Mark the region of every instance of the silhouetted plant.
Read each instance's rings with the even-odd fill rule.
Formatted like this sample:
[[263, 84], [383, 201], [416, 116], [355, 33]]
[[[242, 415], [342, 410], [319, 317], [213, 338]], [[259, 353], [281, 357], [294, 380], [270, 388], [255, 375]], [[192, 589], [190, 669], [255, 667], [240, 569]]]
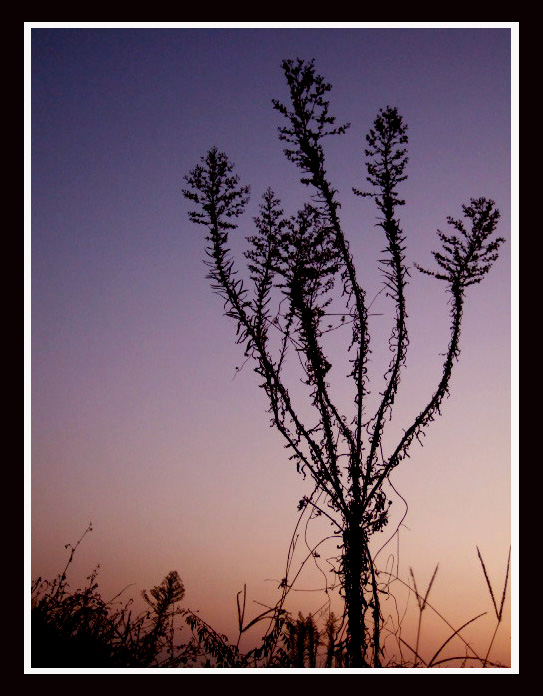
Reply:
[[325, 667], [330, 668], [333, 666], [340, 666], [338, 659], [337, 640], [336, 641], [337, 631], [337, 620], [335, 615], [332, 611], [327, 618], [324, 631], [326, 642], [326, 650]]
[[319, 631], [311, 614], [305, 617], [299, 612], [297, 621], [288, 621], [286, 625], [287, 644], [291, 663], [293, 667], [315, 667], [317, 659], [317, 651], [320, 641]]
[[416, 644], [414, 652], [415, 656], [419, 659], [419, 646], [421, 627], [423, 613], [427, 605], [428, 597], [429, 595], [438, 570], [438, 566], [437, 564], [432, 576], [425, 594], [423, 598], [418, 592], [415, 577], [413, 570], [410, 567], [410, 573], [412, 578], [417, 602], [419, 609], [419, 617], [417, 629]]
[[[405, 237], [397, 212], [404, 203], [397, 188], [406, 177], [408, 128], [395, 107], [380, 110], [367, 137], [366, 161], [368, 190], [353, 189], [356, 194], [375, 201], [386, 243], [381, 264], [387, 294], [394, 304], [395, 319], [389, 341], [392, 355], [379, 405], [371, 417], [367, 415], [369, 338], [367, 302], [339, 215], [340, 201], [325, 169], [324, 138], [345, 133], [349, 124], [336, 126], [326, 97], [331, 87], [315, 70], [314, 61], [285, 60], [282, 65], [289, 89], [289, 105], [273, 99], [273, 106], [288, 122], [279, 129], [279, 138], [287, 144], [285, 154], [301, 171], [301, 182], [311, 190], [310, 200], [293, 216], [285, 218], [280, 201], [270, 188], [264, 194], [246, 255], [253, 292], [249, 292], [235, 267], [229, 248], [229, 236], [248, 203], [249, 187], [241, 184], [227, 155], [212, 147], [185, 179], [189, 187], [182, 192], [196, 207], [188, 213], [192, 222], [207, 227], [207, 263], [213, 290], [223, 299], [226, 315], [235, 321], [237, 342], [243, 345], [246, 357], [252, 359], [269, 402], [272, 425], [281, 433], [299, 471], [312, 477], [318, 490], [326, 496], [326, 505], [317, 505], [311, 497], [300, 501], [301, 509], [309, 503], [329, 517], [341, 541], [340, 580], [346, 609], [347, 627], [346, 666], [380, 666], [382, 621], [376, 568], [369, 547], [370, 536], [387, 525], [389, 505], [382, 486], [437, 415], [448, 392], [454, 362], [458, 359], [462, 312], [466, 288], [482, 279], [494, 262], [503, 239], [493, 237], [500, 216], [493, 201], [480, 197], [463, 206], [465, 221], [447, 218], [457, 232], [448, 235], [437, 231], [444, 250], [434, 253], [439, 270], [419, 269], [445, 283], [452, 298], [450, 340], [441, 377], [433, 394], [428, 396], [421, 411], [386, 455], [382, 435], [391, 416], [408, 347], [407, 318], [405, 290], [409, 273], [405, 258]], [[330, 389], [331, 363], [323, 347], [328, 332], [344, 327], [350, 331], [349, 351], [353, 414], [341, 413]], [[286, 385], [291, 373], [284, 368], [292, 350], [297, 359], [315, 418], [311, 424], [305, 422]]]
[[169, 572], [160, 585], [150, 590], [151, 599], [146, 591], [142, 593], [151, 609], [133, 617], [131, 607], [132, 599], [117, 608], [114, 603], [121, 593], [108, 602], [104, 601], [98, 591], [97, 569], [89, 575], [87, 587], [70, 592], [67, 580], [67, 573], [77, 548], [85, 535], [92, 530], [91, 525], [75, 546], [66, 545], [71, 551], [64, 571], [52, 582], [37, 577], [32, 586], [31, 635], [31, 658], [33, 667], [173, 667], [187, 664], [196, 659], [194, 645], [176, 644], [174, 618], [187, 612], [175, 606], [184, 596], [183, 585], [176, 571]]
[[484, 561], [478, 547], [477, 548], [477, 552], [481, 565], [496, 615], [497, 623], [488, 648], [483, 665], [486, 666], [495, 638], [503, 617], [503, 612], [510, 572], [510, 564], [511, 548], [509, 552], [502, 594], [499, 609], [498, 607]]

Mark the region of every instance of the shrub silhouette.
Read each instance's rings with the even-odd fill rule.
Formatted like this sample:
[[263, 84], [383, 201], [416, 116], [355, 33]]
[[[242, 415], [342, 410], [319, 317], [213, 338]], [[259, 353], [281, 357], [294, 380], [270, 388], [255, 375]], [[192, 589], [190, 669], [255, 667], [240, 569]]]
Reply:
[[191, 656], [191, 647], [176, 644], [174, 618], [184, 611], [175, 606], [184, 596], [183, 585], [176, 571], [170, 572], [159, 585], [147, 592], [142, 593], [151, 610], [132, 617], [131, 600], [120, 606], [114, 606], [114, 600], [105, 603], [98, 590], [97, 569], [89, 575], [87, 587], [70, 592], [66, 576], [75, 552], [86, 533], [92, 530], [91, 525], [75, 546], [67, 545], [72, 551], [64, 571], [52, 582], [39, 578], [32, 584], [31, 647], [32, 667], [76, 667], [80, 668], [137, 667], [170, 667], [188, 663]]

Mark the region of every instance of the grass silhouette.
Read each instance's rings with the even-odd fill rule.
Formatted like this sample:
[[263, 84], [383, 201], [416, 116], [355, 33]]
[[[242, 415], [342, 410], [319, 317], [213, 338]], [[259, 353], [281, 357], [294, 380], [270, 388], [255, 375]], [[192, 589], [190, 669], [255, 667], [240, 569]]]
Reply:
[[[188, 667], [257, 668], [265, 667], [286, 668], [343, 668], [347, 663], [345, 621], [331, 613], [325, 616], [298, 613], [296, 619], [284, 609], [281, 600], [276, 607], [268, 607], [251, 620], [245, 621], [247, 596], [246, 587], [236, 595], [239, 631], [236, 643], [217, 632], [197, 614], [179, 604], [186, 593], [177, 571], [171, 571], [160, 584], [141, 594], [148, 608], [133, 616], [133, 600], [120, 601], [127, 587], [106, 603], [100, 594], [97, 580], [98, 568], [92, 571], [84, 588], [70, 591], [67, 575], [79, 545], [92, 529], [91, 524], [75, 545], [65, 544], [70, 555], [63, 570], [52, 582], [38, 577], [32, 584], [31, 637], [31, 667], [36, 668], [165, 668]], [[487, 613], [478, 614], [456, 628], [428, 601], [438, 570], [437, 564], [425, 593], [418, 592], [414, 571], [410, 567], [411, 585], [388, 571], [379, 571], [391, 581], [397, 581], [415, 597], [419, 611], [415, 643], [411, 645], [401, 634], [401, 619], [396, 626], [385, 625], [384, 630], [397, 642], [400, 658], [391, 657], [381, 663], [383, 668], [436, 668], [460, 661], [462, 667], [505, 667], [489, 659], [499, 627], [502, 623], [510, 571], [510, 550], [499, 607], [481, 552], [476, 548], [495, 613], [497, 622], [486, 653], [479, 654], [462, 635], [462, 631]], [[422, 620], [425, 610], [431, 611], [445, 623], [451, 632], [428, 660], [420, 654]], [[243, 654], [238, 647], [242, 634], [261, 621], [269, 621], [269, 628], [259, 646]], [[443, 651], [454, 639], [463, 643], [465, 654], [443, 658]], [[183, 623], [191, 630], [185, 641], [181, 640]], [[402, 647], [408, 649], [413, 659], [404, 657]]]

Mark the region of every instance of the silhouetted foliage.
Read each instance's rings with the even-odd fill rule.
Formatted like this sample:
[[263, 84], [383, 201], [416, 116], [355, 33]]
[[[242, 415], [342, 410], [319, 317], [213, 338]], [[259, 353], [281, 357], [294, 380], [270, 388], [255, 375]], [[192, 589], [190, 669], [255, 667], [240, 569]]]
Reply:
[[[465, 288], [481, 280], [497, 257], [503, 238], [492, 238], [500, 215], [493, 201], [479, 197], [463, 207], [467, 223], [447, 218], [458, 234], [447, 235], [437, 231], [444, 250], [433, 254], [441, 271], [419, 270], [445, 282], [453, 298], [451, 313], [451, 336], [437, 390], [426, 398], [424, 407], [387, 455], [384, 450], [383, 433], [391, 416], [409, 343], [405, 291], [409, 273], [405, 258], [405, 237], [397, 212], [404, 203], [397, 188], [406, 178], [408, 129], [396, 107], [381, 108], [367, 136], [366, 162], [368, 190], [353, 189], [355, 194], [374, 200], [386, 242], [381, 266], [387, 294], [394, 304], [395, 319], [389, 341], [391, 359], [379, 405], [371, 417], [367, 413], [369, 340], [367, 302], [339, 216], [340, 203], [326, 170], [323, 138], [344, 134], [350, 124], [336, 126], [327, 97], [332, 87], [315, 71], [314, 61], [284, 60], [283, 65], [291, 103], [273, 100], [274, 107], [288, 124], [279, 128], [279, 138], [287, 144], [285, 154], [301, 171], [300, 182], [311, 189], [311, 198], [296, 214], [285, 218], [280, 201], [271, 189], [265, 191], [246, 255], [253, 292], [249, 292], [234, 266], [228, 240], [248, 202], [249, 187], [241, 185], [227, 156], [214, 146], [185, 178], [188, 186], [182, 193], [197, 206], [188, 214], [193, 223], [205, 225], [209, 274], [213, 289], [224, 301], [225, 312], [236, 324], [237, 342], [244, 346], [245, 356], [252, 359], [269, 402], [272, 425], [280, 432], [300, 473], [311, 476], [318, 491], [326, 495], [326, 506], [318, 505], [312, 495], [300, 502], [301, 507], [309, 503], [330, 518], [341, 541], [341, 560], [338, 570], [346, 608], [347, 632], [345, 666], [380, 666], [382, 620], [376, 571], [369, 547], [370, 536], [387, 525], [389, 505], [382, 485], [440, 410], [458, 353]], [[342, 414], [333, 399], [329, 383], [332, 362], [325, 352], [324, 338], [328, 332], [343, 327], [350, 332], [349, 353], [354, 415]], [[291, 350], [298, 360], [316, 419], [311, 425], [304, 422], [287, 386], [286, 363]], [[298, 661], [307, 659], [308, 624], [301, 622], [288, 630], [300, 643], [288, 648]], [[329, 322], [339, 315], [342, 319], [334, 325]]]
[[151, 610], [132, 616], [132, 599], [119, 606], [114, 603], [118, 596], [106, 603], [98, 592], [97, 569], [88, 576], [88, 585], [71, 593], [67, 579], [67, 573], [75, 552], [85, 534], [91, 530], [91, 525], [75, 546], [65, 545], [71, 550], [69, 559], [63, 572], [52, 582], [39, 578], [32, 584], [31, 651], [32, 667], [90, 667], [172, 667], [188, 664], [194, 657], [193, 645], [182, 646], [176, 642], [174, 618], [186, 612], [175, 606], [184, 596], [183, 585], [176, 571], [169, 572], [160, 585], [150, 590], [151, 600], [145, 591], [143, 595]]
[[[177, 605], [185, 596], [184, 584], [176, 571], [170, 571], [159, 585], [140, 593], [150, 609], [133, 616], [132, 599], [116, 603], [122, 592], [106, 603], [98, 591], [97, 568], [88, 576], [86, 588], [69, 591], [68, 572], [79, 544], [92, 528], [91, 524], [74, 546], [67, 544], [70, 554], [64, 570], [52, 582], [38, 577], [32, 585], [31, 636], [31, 667], [64, 668], [208, 667], [221, 668], [252, 667], [314, 667], [317, 663], [317, 650], [322, 641], [317, 625], [311, 616], [293, 621], [286, 611], [274, 608], [263, 612], [244, 624], [246, 587], [243, 592], [243, 607], [238, 601], [239, 637], [258, 622], [271, 618], [272, 626], [257, 647], [244, 654], [231, 642], [226, 635], [218, 633], [198, 614]], [[180, 639], [181, 626], [174, 624], [179, 616], [192, 631], [184, 643]]]
[[[98, 592], [97, 569], [90, 574], [86, 588], [69, 592], [67, 573], [77, 548], [91, 526], [74, 546], [66, 545], [71, 554], [64, 570], [52, 583], [37, 577], [32, 586], [31, 637], [32, 667], [123, 668], [139, 667], [286, 668], [344, 667], [350, 664], [347, 642], [344, 637], [344, 620], [337, 619], [333, 613], [328, 613], [321, 629], [313, 615], [293, 617], [278, 605], [265, 610], [246, 623], [246, 586], [237, 596], [239, 640], [234, 645], [226, 635], [218, 633], [198, 614], [175, 605], [185, 597], [184, 586], [177, 572], [172, 570], [160, 584], [141, 594], [151, 609], [132, 616], [132, 600], [116, 602], [124, 590], [106, 603]], [[486, 666], [503, 666], [488, 659], [502, 616], [509, 574], [509, 558], [499, 610], [481, 553], [477, 550], [496, 615], [497, 623], [484, 658], [461, 635], [461, 631], [485, 614], [477, 615], [456, 629], [432, 607], [428, 600], [437, 570], [437, 566], [424, 595], [419, 594], [414, 574], [410, 568], [413, 586], [408, 588], [416, 598], [419, 610], [419, 622], [415, 647], [410, 646], [401, 636], [400, 626], [396, 626], [395, 638], [400, 650], [400, 663], [392, 655], [384, 667], [435, 667], [455, 661]], [[420, 657], [418, 650], [423, 610], [430, 609], [444, 621], [452, 632], [427, 661]], [[269, 627], [258, 646], [244, 653], [239, 650], [239, 641], [245, 632], [263, 621], [269, 621]], [[464, 643], [466, 654], [438, 659], [446, 645], [456, 637]], [[191, 631], [187, 641], [181, 642], [181, 626], [173, 624], [176, 617], [182, 617]], [[411, 662], [401, 654], [402, 645], [409, 649], [415, 659]]]

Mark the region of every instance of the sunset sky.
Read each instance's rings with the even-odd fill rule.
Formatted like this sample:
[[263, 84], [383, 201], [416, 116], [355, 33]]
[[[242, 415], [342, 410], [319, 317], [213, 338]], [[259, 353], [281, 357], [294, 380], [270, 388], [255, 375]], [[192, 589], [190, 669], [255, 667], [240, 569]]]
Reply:
[[[475, 547], [480, 548], [496, 593], [501, 595], [511, 536], [511, 260], [517, 239], [511, 192], [511, 31], [507, 26], [448, 28], [333, 27], [319, 28], [197, 28], [171, 24], [169, 28], [75, 27], [31, 23], [30, 199], [27, 211], [27, 251], [31, 251], [31, 417], [27, 431], [28, 577], [52, 578], [64, 568], [67, 542], [74, 544], [92, 521], [93, 529], [76, 554], [71, 585], [78, 588], [98, 563], [100, 589], [105, 599], [129, 585], [128, 596], [157, 585], [170, 570], [177, 570], [187, 589], [183, 605], [198, 611], [217, 630], [236, 640], [236, 595], [246, 583], [251, 615], [276, 602], [300, 498], [311, 492], [311, 482], [298, 475], [278, 432], [270, 428], [265, 396], [249, 363], [242, 368], [243, 348], [235, 343], [235, 329], [206, 278], [204, 229], [189, 223], [184, 177], [213, 145], [230, 156], [243, 183], [251, 184], [251, 201], [231, 244], [244, 273], [243, 247], [263, 192], [271, 186], [291, 215], [308, 199], [295, 166], [284, 157], [276, 129], [283, 124], [271, 101], [288, 99], [281, 61], [286, 58], [314, 58], [317, 70], [331, 85], [331, 112], [351, 129], [325, 143], [329, 177], [341, 200], [341, 216], [361, 282], [372, 305], [372, 391], [377, 396], [388, 361], [388, 334], [393, 308], [383, 292], [377, 263], [383, 246], [372, 201], [354, 196], [351, 187], [364, 188], [365, 136], [380, 108], [396, 105], [409, 127], [408, 179], [400, 187], [407, 204], [400, 211], [409, 262], [429, 267], [447, 216], [462, 217], [461, 205], [480, 195], [494, 200], [502, 215], [497, 232], [507, 240], [488, 278], [467, 290], [460, 355], [441, 414], [390, 479], [395, 487], [390, 525], [374, 539], [374, 550], [393, 535], [408, 505], [401, 532], [378, 555], [383, 571], [397, 570], [405, 583], [413, 569], [418, 585], [425, 587], [439, 562], [430, 601], [456, 628], [477, 614], [489, 612], [465, 633], [484, 654], [494, 631], [493, 609]], [[449, 340], [449, 298], [443, 284], [412, 269], [406, 300], [410, 341], [406, 368], [385, 443], [391, 447], [429, 400], [441, 376], [441, 365]], [[286, 606], [292, 611], [315, 612], [327, 601], [323, 592], [302, 591], [322, 587], [322, 572], [307, 567]], [[510, 599], [490, 658], [511, 665]], [[447, 635], [447, 629], [427, 613], [420, 643], [429, 657]], [[310, 525], [308, 533], [315, 542], [324, 528]]]

